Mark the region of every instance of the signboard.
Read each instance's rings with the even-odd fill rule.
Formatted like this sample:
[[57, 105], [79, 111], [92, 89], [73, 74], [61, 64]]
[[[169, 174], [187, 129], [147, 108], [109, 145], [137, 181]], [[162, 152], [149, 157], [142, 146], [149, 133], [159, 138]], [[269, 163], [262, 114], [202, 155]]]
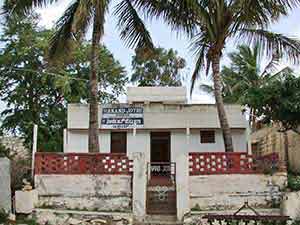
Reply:
[[139, 128], [143, 128], [144, 126], [144, 112], [142, 107], [129, 107], [131, 106], [125, 107], [122, 106], [118, 107], [104, 107], [102, 110], [101, 128], [116, 129], [122, 129]]

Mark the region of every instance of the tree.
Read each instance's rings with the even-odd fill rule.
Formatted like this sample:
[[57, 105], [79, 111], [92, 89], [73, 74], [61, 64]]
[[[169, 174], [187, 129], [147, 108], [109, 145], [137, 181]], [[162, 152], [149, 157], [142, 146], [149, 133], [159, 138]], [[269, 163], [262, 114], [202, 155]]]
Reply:
[[267, 29], [271, 22], [276, 22], [282, 16], [287, 15], [290, 10], [298, 6], [300, 2], [299, 0], [288, 0], [284, 1], [272, 0], [268, 1], [248, 0], [214, 0], [210, 1], [204, 0], [195, 1], [191, 0], [181, 0], [165, 1], [157, 7], [157, 4], [162, 1], [149, 0], [135, 0], [146, 13], [157, 17], [161, 17], [174, 29], [187, 33], [192, 39], [192, 49], [195, 51], [197, 60], [194, 71], [192, 75], [192, 83], [191, 90], [193, 90], [194, 84], [203, 68], [205, 68], [207, 73], [212, 69], [214, 88], [214, 92], [220, 125], [222, 130], [226, 152], [233, 152], [232, 137], [224, 105], [222, 94], [222, 81], [220, 73], [220, 63], [226, 44], [230, 40], [247, 43], [250, 45], [260, 43], [261, 47], [261, 52], [270, 56], [274, 51], [283, 56], [295, 62], [299, 62], [300, 46], [300, 42], [295, 39], [289, 38], [281, 34], [272, 32]]
[[277, 70], [276, 67], [279, 63], [279, 56], [275, 54], [271, 58], [265, 67], [262, 67], [261, 63], [262, 59], [260, 56], [260, 47], [258, 44], [251, 48], [249, 46], [243, 45], [239, 46], [237, 51], [233, 52], [229, 54], [230, 64], [229, 66], [225, 66], [222, 68], [221, 75], [223, 81], [222, 84], [222, 89], [224, 101], [230, 103], [238, 103], [248, 107], [250, 112], [249, 123], [254, 128], [255, 123], [257, 116], [258, 118], [257, 110], [254, 106], [255, 103], [251, 102], [249, 98], [247, 98], [251, 92], [255, 92], [256, 90], [261, 88], [273, 81], [279, 79], [286, 74], [290, 74], [290, 70], [287, 66], [280, 70]]
[[267, 123], [272, 121], [280, 125], [280, 131], [284, 132], [288, 130], [292, 130], [300, 134], [299, 128], [300, 124], [300, 77], [293, 76], [295, 75], [291, 73], [272, 81], [258, 89], [254, 92], [248, 93], [246, 97], [252, 102], [255, 103], [254, 106], [257, 110], [257, 114], [262, 116], [264, 122]]
[[[1, 100], [7, 104], [7, 108], [2, 113], [3, 120], [1, 129], [5, 131], [23, 136], [27, 145], [31, 147], [33, 123], [39, 125], [38, 140], [38, 149], [46, 151], [61, 151], [63, 144], [63, 130], [66, 126], [66, 106], [68, 102], [78, 102], [87, 100], [89, 68], [88, 65], [91, 45], [86, 43], [78, 46], [72, 59], [69, 63], [60, 68], [49, 68], [50, 65], [48, 60], [45, 56], [48, 48], [48, 40], [52, 32], [38, 28], [36, 23], [37, 17], [31, 15], [26, 18], [20, 18], [17, 20], [9, 20], [5, 25], [0, 40], [3, 47], [0, 51], [0, 88]], [[106, 91], [101, 93], [101, 101], [105, 102], [116, 100], [117, 96], [124, 91], [124, 87], [127, 81], [125, 70], [106, 48], [102, 46], [97, 53], [102, 59], [98, 69], [102, 71], [100, 79], [105, 80], [101, 83], [105, 87]]]
[[[50, 56], [55, 59], [58, 55], [64, 55], [75, 47], [77, 42], [81, 40], [87, 32], [90, 24], [92, 27], [92, 34], [90, 58], [89, 95], [89, 138], [88, 140], [89, 152], [99, 152], [99, 140], [98, 142], [99, 132], [98, 105], [98, 71], [97, 67], [99, 63], [99, 56], [97, 53], [101, 47], [100, 43], [102, 39], [104, 32], [105, 17], [108, 12], [109, 6], [112, 1], [108, 0], [102, 0], [86, 1], [74, 0], [56, 24], [56, 31], [51, 41]], [[134, 6], [131, 0], [123, 0], [117, 4], [113, 15], [117, 16], [118, 22], [118, 27], [121, 32], [120, 36], [126, 43], [129, 47], [146, 47], [151, 48], [153, 47], [151, 38], [144, 24]], [[33, 0], [23, 1], [5, 0], [4, 8], [8, 15], [18, 15], [23, 14], [29, 11], [34, 7], [39, 7], [59, 1], [57, 0]]]
[[137, 82], [139, 86], [181, 86], [182, 84], [181, 82], [182, 74], [181, 72], [184, 68], [186, 64], [185, 60], [177, 55], [177, 52], [172, 49], [167, 50], [162, 48], [156, 48], [155, 50], [149, 53], [145, 53], [144, 49], [137, 49], [132, 59], [132, 63], [133, 73], [131, 78], [131, 82]]

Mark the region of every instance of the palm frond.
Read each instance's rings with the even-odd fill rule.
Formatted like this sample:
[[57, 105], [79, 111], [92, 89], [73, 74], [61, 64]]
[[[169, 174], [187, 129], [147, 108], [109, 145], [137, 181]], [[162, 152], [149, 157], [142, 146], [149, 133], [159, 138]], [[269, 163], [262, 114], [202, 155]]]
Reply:
[[264, 70], [261, 74], [260, 76], [263, 77], [267, 76], [276, 69], [276, 68], [279, 64], [279, 59], [277, 54], [275, 54], [277, 53], [273, 54], [271, 59], [267, 65], [265, 66]]
[[236, 23], [235, 27], [240, 28], [240, 25], [243, 25], [245, 27], [254, 26], [258, 26], [262, 27], [266, 26], [272, 22], [276, 21], [281, 17], [279, 16], [287, 15], [289, 11], [299, 6], [300, 2], [299, 0], [270, 0], [266, 1], [258, 0], [236, 0], [231, 2], [230, 7], [233, 12], [233, 17]]
[[134, 47], [145, 48], [143, 47], [153, 48], [153, 45], [151, 37], [145, 25], [135, 9], [131, 3], [130, 0], [123, 0], [117, 5], [115, 9], [114, 14], [118, 16], [118, 26], [121, 31], [120, 35], [122, 40], [124, 40], [126, 44], [130, 47]]
[[265, 80], [265, 84], [267, 84], [275, 80], [283, 78], [287, 76], [289, 76], [293, 74], [293, 70], [289, 67], [287, 67], [289, 66], [285, 67], [273, 74], [265, 77], [264, 82]]
[[190, 95], [191, 96], [193, 92], [195, 84], [199, 76], [201, 70], [204, 64], [205, 54], [204, 56], [205, 52], [205, 50], [204, 47], [197, 58], [195, 65], [195, 67], [191, 77]]
[[[155, 18], [157, 19], [162, 18], [164, 22], [168, 24], [173, 30], [180, 32], [182, 31], [190, 37], [194, 35], [197, 28], [197, 22], [201, 16], [202, 19], [205, 11], [201, 11], [201, 8], [197, 1], [191, 0], [174, 0], [170, 1], [152, 0], [131, 0], [132, 3], [139, 9], [144, 12], [145, 15], [149, 18]], [[206, 18], [209, 18], [209, 15], [206, 14]]]
[[275, 52], [280, 55], [285, 57], [294, 63], [298, 64], [300, 61], [300, 41], [297, 39], [288, 37], [282, 34], [272, 32], [262, 29], [241, 29], [238, 35], [238, 39], [244, 42], [246, 41], [249, 45], [254, 45], [258, 43], [260, 44], [262, 52], [269, 57]]
[[53, 57], [69, 50], [71, 42], [75, 40], [75, 34], [73, 28], [76, 13], [79, 8], [80, 4], [80, 0], [77, 0], [71, 4], [57, 22], [55, 31], [56, 30], [53, 36], [51, 37], [50, 44], [49, 54], [50, 58], [54, 58]]
[[5, 0], [3, 6], [3, 12], [4, 10], [5, 14], [12, 15], [24, 15], [31, 11], [34, 8], [39, 7], [43, 7], [49, 4], [51, 4], [59, 0]]

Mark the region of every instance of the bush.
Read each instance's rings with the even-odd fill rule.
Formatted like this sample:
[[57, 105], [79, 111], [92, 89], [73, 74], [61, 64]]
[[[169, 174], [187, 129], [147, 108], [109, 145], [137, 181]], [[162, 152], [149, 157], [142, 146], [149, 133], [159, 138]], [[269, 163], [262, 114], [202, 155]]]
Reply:
[[300, 191], [300, 175], [294, 174], [289, 174], [288, 177], [288, 188], [289, 188], [293, 191]]
[[0, 224], [5, 224], [8, 220], [8, 215], [5, 211], [4, 209], [0, 209]]
[[0, 157], [4, 157], [11, 158], [10, 151], [10, 149], [6, 148], [1, 142], [0, 144]]
[[23, 179], [25, 179], [30, 182], [32, 183], [31, 180], [32, 180], [31, 175], [31, 161], [27, 159], [12, 159], [11, 162], [11, 188], [13, 192], [13, 193], [17, 190], [21, 190], [23, 186]]

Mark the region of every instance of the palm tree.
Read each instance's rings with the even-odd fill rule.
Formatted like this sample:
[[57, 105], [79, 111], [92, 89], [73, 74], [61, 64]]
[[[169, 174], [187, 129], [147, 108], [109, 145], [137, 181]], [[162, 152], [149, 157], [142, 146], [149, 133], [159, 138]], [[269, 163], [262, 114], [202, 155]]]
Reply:
[[[220, 71], [220, 63], [225, 47], [229, 40], [246, 43], [249, 45], [260, 44], [260, 53], [271, 56], [274, 51], [295, 63], [299, 63], [300, 47], [300, 42], [295, 39], [287, 37], [281, 34], [275, 33], [268, 30], [268, 26], [273, 22], [278, 21], [279, 17], [283, 15], [287, 15], [290, 10], [296, 7], [300, 4], [300, 0], [209, 0], [200, 0], [196, 1], [190, 0], [185, 6], [185, 10], [190, 12], [186, 18], [192, 20], [193, 28], [188, 22], [187, 26], [192, 27], [192, 33], [196, 32], [192, 39], [192, 47], [196, 54], [196, 63], [192, 78], [191, 92], [192, 91], [196, 80], [199, 76], [200, 72], [205, 69], [207, 74], [211, 68], [212, 70], [214, 92], [218, 114], [223, 136], [226, 152], [233, 152], [232, 137], [224, 105], [222, 93], [222, 81]], [[170, 24], [174, 20], [169, 20]]]
[[[277, 54], [274, 54], [269, 61], [263, 68], [261, 64], [263, 60], [259, 53], [260, 53], [260, 45], [258, 43], [252, 48], [246, 45], [238, 46], [238, 50], [228, 55], [231, 62], [229, 66], [223, 66], [221, 71], [222, 85], [222, 93], [225, 103], [238, 103], [247, 106], [250, 112], [249, 123], [253, 130], [255, 126], [257, 115], [257, 110], [249, 97], [257, 90], [266, 86], [272, 82], [278, 80], [287, 75], [291, 74], [291, 69], [287, 67], [277, 70], [280, 58]], [[213, 92], [213, 87], [208, 85], [202, 84], [200, 88], [208, 92]]]
[[[100, 47], [100, 43], [104, 33], [105, 17], [108, 11], [111, 0], [74, 0], [66, 10], [56, 24], [56, 31], [51, 40], [49, 53], [52, 59], [62, 54], [66, 55], [73, 48], [75, 43], [83, 38], [87, 32], [91, 24], [92, 28], [92, 49], [90, 55], [90, 65], [91, 71], [89, 85], [90, 85], [89, 92], [89, 137], [88, 146], [89, 152], [99, 152], [99, 143], [98, 139], [99, 135], [98, 106], [98, 68], [99, 60], [97, 52]], [[153, 47], [151, 38], [144, 24], [130, 0], [121, 0], [115, 7], [113, 15], [117, 17], [118, 21], [118, 28], [120, 31], [120, 36], [129, 47], [149, 48]], [[45, 6], [55, 2], [59, 2], [59, 0], [10, 0], [6, 0], [4, 4], [4, 8], [8, 15], [19, 15], [29, 12], [32, 8]]]
[[251, 102], [247, 97], [249, 92], [253, 90], [261, 88], [269, 84], [275, 80], [280, 78], [291, 73], [291, 69], [289, 67], [285, 67], [279, 70], [275, 67], [279, 65], [279, 55], [274, 54], [268, 64], [262, 69], [261, 62], [261, 58], [259, 54], [259, 46], [257, 43], [252, 50], [249, 46], [242, 45], [238, 47], [238, 52], [231, 53], [229, 56], [231, 63], [230, 67], [224, 66], [221, 73], [224, 83], [224, 101], [236, 102], [248, 106], [250, 111], [249, 124], [254, 129], [256, 121], [257, 115], [256, 113], [257, 109], [252, 106]]

